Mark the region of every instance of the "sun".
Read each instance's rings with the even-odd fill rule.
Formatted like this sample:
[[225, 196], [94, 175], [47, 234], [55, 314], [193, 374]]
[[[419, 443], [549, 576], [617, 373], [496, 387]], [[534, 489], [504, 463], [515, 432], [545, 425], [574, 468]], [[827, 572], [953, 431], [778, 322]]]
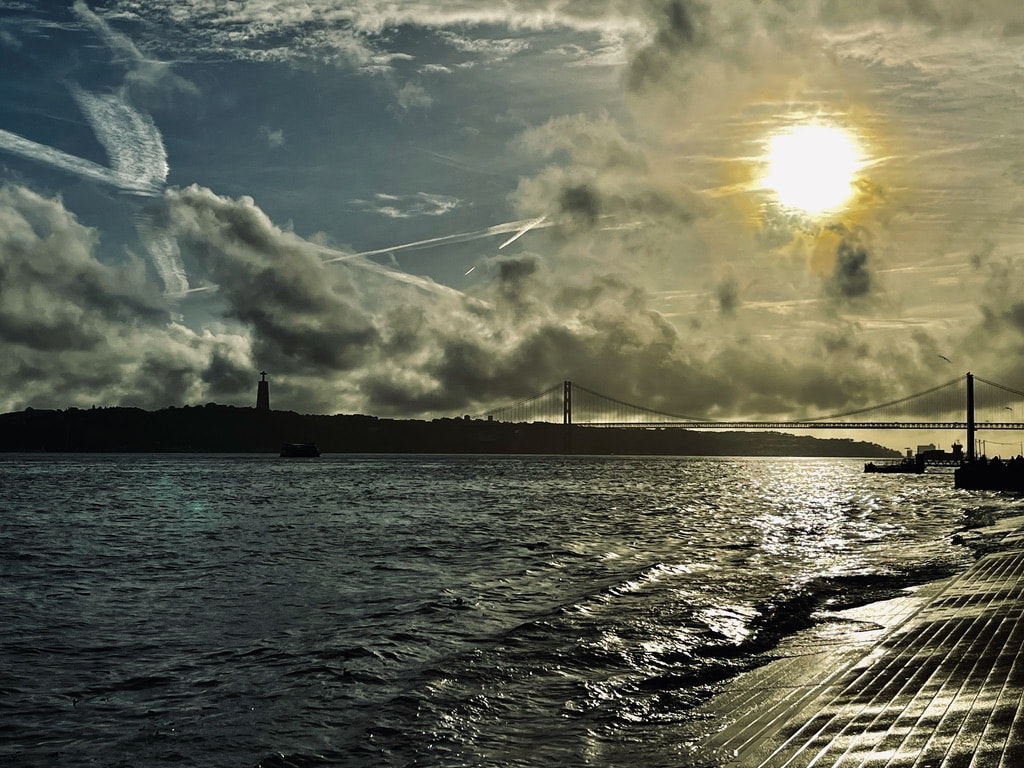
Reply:
[[812, 123], [792, 127], [771, 137], [768, 141], [765, 161], [768, 168], [761, 184], [774, 193], [780, 205], [786, 208], [798, 210], [813, 216], [836, 211], [845, 206], [853, 196], [857, 177], [863, 163], [861, 150], [854, 136], [840, 127], [818, 123]]

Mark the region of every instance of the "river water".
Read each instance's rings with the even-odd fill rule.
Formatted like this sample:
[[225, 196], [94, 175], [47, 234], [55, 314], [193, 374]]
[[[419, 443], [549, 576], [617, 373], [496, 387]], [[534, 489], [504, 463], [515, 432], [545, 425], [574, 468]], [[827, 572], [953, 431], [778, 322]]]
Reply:
[[537, 766], [692, 766], [693, 709], [743, 670], [764, 660], [778, 640], [822, 618], [822, 612], [891, 596], [896, 589], [957, 573], [975, 556], [958, 535], [965, 528], [1019, 511], [1017, 499], [953, 490], [950, 474], [865, 475], [859, 461], [824, 459], [718, 459], [619, 457], [326, 456], [308, 461], [264, 456], [7, 456], [0, 465], [0, 766]]

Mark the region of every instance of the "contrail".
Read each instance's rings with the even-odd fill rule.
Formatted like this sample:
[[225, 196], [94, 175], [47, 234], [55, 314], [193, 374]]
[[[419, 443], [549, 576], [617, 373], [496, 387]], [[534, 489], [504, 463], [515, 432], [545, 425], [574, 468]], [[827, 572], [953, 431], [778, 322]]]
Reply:
[[175, 300], [180, 300], [193, 294], [208, 292], [217, 292], [219, 287], [207, 285], [205, 286], [189, 288], [182, 291], [165, 293], [165, 295], [168, 299]]
[[[117, 101], [78, 92], [76, 98], [93, 127], [97, 137], [107, 150], [114, 168], [110, 168], [0, 129], [0, 149], [36, 162], [51, 166], [85, 179], [114, 187], [122, 192], [143, 197], [156, 197], [163, 186], [167, 166], [161, 137], [151, 120]], [[149, 217], [137, 212], [132, 216], [136, 229], [168, 294], [176, 294], [188, 288], [188, 279], [175, 242], [168, 236], [155, 231]], [[124, 121], [121, 125], [107, 123], [95, 116], [105, 110], [110, 114], [120, 114]]]
[[[74, 174], [86, 179], [124, 189], [124, 183], [120, 175], [111, 169], [91, 161], [25, 138], [0, 128], [0, 148], [9, 152], [30, 160], [43, 163]], [[154, 194], [156, 190], [149, 187], [139, 189], [130, 189], [126, 191]]]
[[[433, 293], [469, 301], [480, 306], [487, 306], [486, 302], [470, 297], [458, 290], [429, 279], [392, 269], [368, 260], [361, 258], [350, 262], [351, 266], [355, 266], [396, 281], [405, 283], [429, 293]], [[182, 290], [166, 293], [169, 298], [178, 300], [194, 294], [206, 292], [217, 292], [219, 287], [207, 285], [198, 287], [187, 287]], [[338, 251], [321, 246], [315, 246], [321, 257], [337, 254]], [[340, 261], [341, 257], [324, 259], [324, 264]], [[344, 258], [349, 261], [358, 255], [349, 253]]]
[[512, 239], [505, 242], [501, 247], [503, 247], [531, 229], [550, 227], [552, 223], [541, 223], [545, 216], [540, 219], [529, 219], [514, 221], [496, 225], [480, 230], [431, 238], [414, 242], [350, 254], [346, 254], [327, 259], [325, 263], [330, 263], [406, 250], [426, 248], [443, 244], [467, 242], [510, 233], [517, 233]]
[[[123, 191], [157, 196], [165, 185], [169, 171], [168, 155], [161, 132], [149, 114], [136, 108], [128, 100], [126, 87], [114, 94], [94, 94], [72, 85], [71, 93], [98, 140], [105, 150], [111, 167]], [[137, 233], [148, 253], [164, 287], [164, 293], [172, 297], [182, 295], [189, 290], [188, 277], [175, 240], [152, 225], [151, 217], [137, 213], [133, 217]], [[128, 36], [116, 31], [82, 0], [75, 0], [71, 9], [100, 36], [110, 50], [128, 62], [131, 70], [129, 78], [163, 73], [163, 63], [147, 60]]]
[[502, 250], [508, 245], [514, 242], [531, 230], [540, 226], [545, 221], [547, 217], [545, 214], [535, 220], [530, 222], [510, 238], [503, 242], [498, 248], [498, 250]]
[[[316, 246], [317, 251], [323, 260], [324, 265], [343, 261], [366, 270], [393, 280], [411, 285], [427, 292], [449, 296], [461, 299], [470, 299], [465, 293], [427, 278], [422, 277], [384, 266], [365, 258], [366, 253], [348, 254], [340, 254], [337, 250], [322, 246]], [[373, 254], [386, 252], [391, 249], [386, 249], [379, 251], [367, 252]]]
[[76, 0], [72, 5], [72, 10], [99, 34], [110, 49], [121, 54], [137, 63], [145, 61], [144, 57], [141, 52], [129, 37], [113, 29], [82, 0]]
[[[105, 149], [111, 165], [125, 188], [151, 188], [156, 191], [165, 185], [169, 169], [167, 154], [162, 135], [150, 115], [133, 108], [122, 94], [96, 95], [72, 85], [71, 92], [98, 139]], [[148, 215], [136, 214], [134, 219], [136, 230], [154, 265], [168, 295], [177, 295], [187, 290], [189, 286], [186, 271], [175, 241], [168, 234], [157, 231]]]
[[355, 265], [367, 270], [394, 280], [408, 284], [430, 293], [434, 293], [462, 299], [470, 298], [464, 292], [436, 282], [430, 279], [385, 267], [369, 260], [353, 262]]
[[164, 286], [165, 295], [174, 296], [188, 293], [190, 288], [187, 273], [182, 260], [177, 240], [169, 233], [154, 225], [153, 216], [139, 212], [133, 216], [135, 227], [140, 239], [153, 261], [154, 266]]
[[[105, 149], [113, 169], [126, 188], [147, 187], [158, 190], [164, 187], [169, 170], [166, 148], [161, 134], [151, 116], [132, 107], [122, 94], [96, 95], [72, 85], [71, 92], [98, 139]], [[133, 218], [140, 240], [146, 249], [163, 284], [165, 294], [176, 295], [188, 289], [188, 277], [175, 240], [166, 233], [158, 231], [153, 225], [151, 216], [137, 213]]]
[[105, 149], [113, 169], [127, 188], [149, 188], [158, 189], [164, 185], [169, 171], [166, 148], [159, 130], [150, 116], [135, 109], [122, 97], [114, 94], [102, 95], [93, 94], [73, 86], [71, 92], [98, 139]]

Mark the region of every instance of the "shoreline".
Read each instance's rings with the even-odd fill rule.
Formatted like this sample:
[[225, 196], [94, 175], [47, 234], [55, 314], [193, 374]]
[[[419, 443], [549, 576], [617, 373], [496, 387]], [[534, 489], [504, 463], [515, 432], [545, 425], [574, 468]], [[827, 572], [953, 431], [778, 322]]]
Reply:
[[278, 453], [285, 443], [315, 443], [322, 453], [550, 454], [554, 455], [797, 456], [867, 458], [891, 458], [899, 453], [876, 444], [845, 438], [823, 438], [777, 432], [701, 431], [681, 427], [659, 429], [570, 425], [543, 422], [513, 423], [466, 417], [436, 419], [429, 421], [380, 418], [362, 415], [304, 415], [289, 411], [266, 411], [213, 404], [149, 411], [135, 408], [109, 408], [24, 411], [0, 415], [0, 452], [94, 453]]
[[[1015, 717], [999, 734], [988, 728], [992, 744], [984, 745], [976, 723], [990, 723], [996, 699], [1019, 703], [1024, 700], [1024, 679], [1008, 677], [1012, 665], [997, 654], [1005, 648], [1014, 666], [1020, 643], [1015, 646], [984, 637], [1001, 625], [1009, 633], [1024, 635], [1024, 601], [1012, 593], [1024, 568], [1024, 515], [1014, 514], [975, 530], [981, 543], [974, 561], [954, 575], [903, 589], [900, 596], [820, 615], [814, 626], [785, 638], [765, 656], [767, 662], [739, 675], [694, 712], [685, 737], [690, 764], [753, 768], [783, 765], [799, 767], [813, 758], [815, 767], [857, 765], [869, 755], [879, 756], [882, 743], [889, 747], [889, 761], [877, 764], [896, 767], [916, 765], [926, 746], [937, 744], [940, 722], [944, 740], [958, 739], [986, 753], [980, 764], [1016, 744], [1024, 746], [1024, 720]], [[943, 675], [964, 679], [958, 688], [950, 689], [945, 707], [930, 720], [923, 714], [936, 707], [937, 693], [927, 700], [928, 685], [945, 686]], [[951, 645], [935, 644], [944, 631], [954, 631], [961, 625], [973, 627], [974, 632], [956, 632]], [[919, 688], [910, 690], [900, 682], [908, 675], [921, 678]], [[874, 717], [867, 723], [862, 716], [869, 696]], [[963, 750], [945, 742], [949, 755], [964, 757]], [[928, 765], [954, 765], [944, 758]], [[959, 711], [960, 721], [948, 719]]]

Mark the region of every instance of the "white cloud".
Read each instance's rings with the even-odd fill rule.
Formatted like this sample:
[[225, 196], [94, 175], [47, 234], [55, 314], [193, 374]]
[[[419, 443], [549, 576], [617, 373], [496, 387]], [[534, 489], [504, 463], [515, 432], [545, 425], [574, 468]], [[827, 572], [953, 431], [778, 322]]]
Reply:
[[9, 31], [4, 29], [0, 29], [0, 46], [12, 50], [19, 50], [23, 47], [21, 41]]
[[[370, 40], [387, 29], [405, 25], [436, 29], [494, 26], [527, 31], [550, 29], [598, 35], [606, 40], [643, 37], [649, 27], [646, 7], [624, 0], [566, 4], [557, 0], [513, 2], [461, 0], [438, 3], [421, 0], [384, 4], [370, 0], [347, 1], [329, 0], [295, 3], [284, 0], [255, 0], [227, 5], [209, 0], [116, 0], [105, 7], [104, 15], [167, 25], [162, 43], [168, 46], [242, 58], [285, 61], [297, 58], [342, 61], [358, 67], [380, 66], [379, 51]], [[514, 41], [485, 41], [473, 45], [514, 47], [522, 44]]]
[[418, 69], [420, 74], [436, 74], [449, 75], [453, 73], [453, 69], [451, 67], [439, 64], [425, 64]]
[[428, 109], [433, 103], [433, 99], [421, 85], [407, 81], [396, 93], [396, 104], [401, 110], [406, 111], [417, 109]]
[[421, 192], [412, 194], [400, 195], [378, 193], [371, 200], [354, 199], [349, 202], [355, 209], [379, 214], [389, 218], [401, 219], [425, 216], [432, 217], [444, 216], [460, 206], [460, 201], [456, 197]]
[[502, 39], [474, 38], [462, 34], [451, 32], [441, 32], [441, 38], [458, 51], [484, 56], [489, 61], [500, 61], [530, 49], [530, 42], [525, 39], [516, 39], [506, 38]]
[[112, 28], [106, 20], [92, 10], [84, 0], [75, 0], [71, 9], [98, 34], [112, 51], [120, 56], [120, 61], [126, 65], [127, 71], [125, 82], [127, 88], [140, 91], [146, 94], [158, 93], [165, 94], [198, 92], [193, 84], [175, 74], [167, 63], [146, 57], [128, 36]]
[[283, 129], [273, 129], [266, 125], [262, 125], [259, 130], [260, 134], [265, 140], [270, 149], [282, 149], [285, 145], [285, 138]]

